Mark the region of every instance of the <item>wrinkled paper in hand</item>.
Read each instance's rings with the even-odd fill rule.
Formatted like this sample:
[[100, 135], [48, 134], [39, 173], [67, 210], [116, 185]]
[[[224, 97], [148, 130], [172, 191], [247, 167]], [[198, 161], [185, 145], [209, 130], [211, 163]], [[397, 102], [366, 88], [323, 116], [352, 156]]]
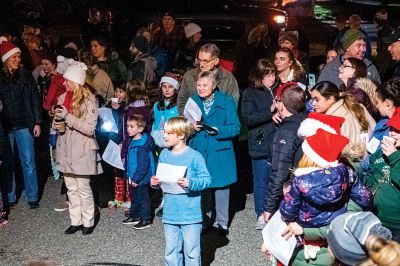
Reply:
[[187, 167], [185, 166], [179, 166], [163, 163], [159, 163], [157, 167], [156, 175], [159, 179], [161, 182], [161, 187], [164, 193], [177, 194], [187, 193], [187, 190], [186, 190], [178, 184], [178, 179], [184, 177], [186, 172]]
[[98, 109], [99, 116], [101, 119], [102, 120], [101, 131], [106, 132], [111, 132], [118, 133], [118, 128], [115, 121], [113, 116], [112, 111], [110, 108], [103, 107]]
[[102, 156], [102, 159], [107, 163], [119, 169], [124, 170], [124, 167], [121, 158], [121, 150], [119, 146], [114, 142], [111, 140], [110, 140]]
[[271, 254], [273, 254], [276, 259], [283, 263], [285, 266], [289, 265], [289, 262], [297, 243], [295, 236], [290, 237], [287, 241], [282, 235], [283, 231], [286, 229], [287, 225], [284, 221], [282, 221], [281, 215], [278, 210], [271, 218], [266, 225], [262, 231], [262, 235], [263, 237], [264, 243]]

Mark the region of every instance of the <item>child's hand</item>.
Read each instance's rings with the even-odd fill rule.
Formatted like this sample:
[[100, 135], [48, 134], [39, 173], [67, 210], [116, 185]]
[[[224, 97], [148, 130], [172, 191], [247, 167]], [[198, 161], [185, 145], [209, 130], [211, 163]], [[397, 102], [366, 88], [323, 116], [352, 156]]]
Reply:
[[160, 185], [161, 182], [160, 181], [158, 177], [156, 176], [152, 176], [150, 182], [151, 186], [154, 186], [152, 187]]
[[383, 138], [383, 139], [381, 143], [382, 152], [387, 156], [389, 156], [393, 153], [397, 151], [397, 149], [395, 145], [396, 143], [394, 139], [392, 138]]
[[185, 178], [179, 178], [178, 181], [178, 185], [183, 186], [181, 187], [188, 188], [189, 186], [189, 179]]
[[140, 186], [136, 183], [132, 181], [129, 181], [129, 184], [133, 187], [137, 187]]
[[287, 237], [284, 239], [288, 240], [291, 237], [297, 235], [302, 235], [304, 233], [303, 229], [299, 224], [295, 222], [291, 222], [291, 224], [290, 222], [284, 231], [283, 230], [282, 237]]
[[289, 185], [284, 185], [282, 189], [283, 189], [283, 196], [284, 196], [290, 191], [291, 187], [290, 183]]

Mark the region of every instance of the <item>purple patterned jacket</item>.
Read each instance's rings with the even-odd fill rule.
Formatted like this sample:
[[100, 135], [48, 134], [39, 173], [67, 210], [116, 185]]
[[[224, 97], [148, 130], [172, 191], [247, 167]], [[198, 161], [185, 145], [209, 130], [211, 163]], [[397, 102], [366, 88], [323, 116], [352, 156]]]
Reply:
[[339, 164], [338, 166], [324, 169], [311, 167], [309, 168], [298, 168], [295, 172], [295, 176], [292, 181], [289, 191], [284, 197], [280, 205], [280, 211], [284, 220], [288, 222], [296, 222], [306, 228], [326, 226], [337, 216], [346, 212], [347, 208], [347, 202], [351, 199], [363, 209], [368, 210], [372, 205], [373, 198], [371, 193], [361, 182], [357, 176], [353, 171], [343, 164]]

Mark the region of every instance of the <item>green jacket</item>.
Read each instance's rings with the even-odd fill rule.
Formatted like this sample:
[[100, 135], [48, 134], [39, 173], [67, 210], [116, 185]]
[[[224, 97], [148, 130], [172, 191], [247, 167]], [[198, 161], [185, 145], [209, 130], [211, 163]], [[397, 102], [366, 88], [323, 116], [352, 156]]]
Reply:
[[400, 155], [400, 151], [395, 152], [389, 156], [384, 155], [381, 149], [371, 155], [369, 162], [369, 169], [364, 179], [365, 184], [370, 187], [374, 197], [374, 202], [373, 211], [381, 221], [384, 226], [387, 226], [400, 229]]
[[[194, 95], [197, 95], [196, 84], [195, 80], [196, 80], [197, 75], [201, 72], [199, 66], [186, 72], [183, 77], [182, 82], [180, 86], [179, 92], [177, 100], [177, 105], [179, 113], [183, 115], [184, 108], [189, 98]], [[216, 68], [216, 76], [217, 86], [222, 93], [233, 98], [235, 102], [237, 109], [240, 95], [238, 84], [234, 76], [230, 72], [221, 67]]]

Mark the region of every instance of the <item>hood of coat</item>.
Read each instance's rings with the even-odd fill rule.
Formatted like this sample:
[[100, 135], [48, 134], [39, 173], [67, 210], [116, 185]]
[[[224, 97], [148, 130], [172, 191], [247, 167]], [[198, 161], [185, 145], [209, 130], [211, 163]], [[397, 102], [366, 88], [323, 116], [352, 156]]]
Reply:
[[340, 164], [336, 167], [324, 168], [324, 169], [313, 167], [296, 169], [295, 173], [295, 177], [293, 180], [293, 184], [302, 195], [307, 202], [311, 202], [315, 205], [324, 206], [328, 206], [340, 202], [348, 191], [349, 179], [350, 174], [348, 168], [344, 164]]
[[134, 60], [131, 62], [134, 63], [140, 60], [145, 62], [145, 64], [149, 66], [153, 69], [156, 69], [157, 63], [156, 59], [152, 56], [146, 53], [142, 53], [135, 57]]

